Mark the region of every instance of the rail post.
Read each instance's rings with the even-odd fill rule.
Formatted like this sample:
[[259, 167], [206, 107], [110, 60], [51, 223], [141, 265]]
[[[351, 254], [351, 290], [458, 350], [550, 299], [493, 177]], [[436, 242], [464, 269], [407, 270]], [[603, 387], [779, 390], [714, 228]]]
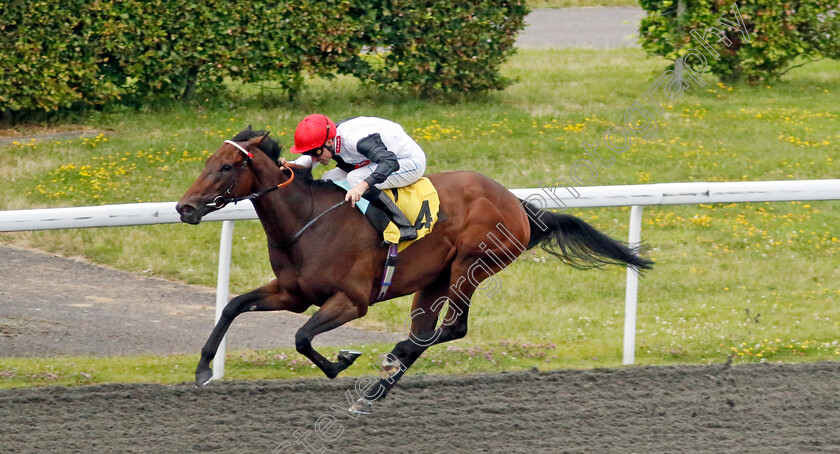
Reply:
[[[623, 347], [623, 365], [634, 365], [635, 353], [635, 338], [638, 291], [638, 270], [628, 266], [627, 273], [625, 308], [624, 342]], [[641, 223], [643, 208], [642, 206], [634, 205], [631, 209], [629, 228], [629, 237], [628, 241], [631, 246], [639, 244], [641, 236]]]
[[[220, 239], [219, 259], [218, 270], [216, 299], [215, 322], [217, 324], [228, 301], [230, 269], [232, 246], [233, 230], [235, 221], [227, 220], [222, 223]], [[218, 380], [224, 378], [226, 335], [222, 340], [213, 361], [213, 379]]]

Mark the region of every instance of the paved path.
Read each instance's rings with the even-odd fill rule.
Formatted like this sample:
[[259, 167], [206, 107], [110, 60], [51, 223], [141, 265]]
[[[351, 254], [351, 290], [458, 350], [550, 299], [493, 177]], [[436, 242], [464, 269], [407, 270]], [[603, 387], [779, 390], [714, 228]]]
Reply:
[[586, 47], [601, 48], [631, 46], [637, 46], [636, 39], [639, 21], [646, 14], [641, 8], [631, 7], [591, 7], [587, 8], [536, 9], [526, 18], [526, 27], [517, 40], [516, 47]]
[[[79, 261], [28, 250], [0, 246], [0, 357], [16, 356], [95, 355], [99, 356], [156, 353], [198, 353], [212, 330], [215, 310], [215, 289], [141, 276]], [[305, 321], [307, 317], [286, 312], [244, 314], [235, 320], [228, 334], [228, 350], [259, 349], [294, 346], [294, 333]], [[404, 336], [343, 327], [316, 337], [316, 345], [343, 345], [398, 341]]]

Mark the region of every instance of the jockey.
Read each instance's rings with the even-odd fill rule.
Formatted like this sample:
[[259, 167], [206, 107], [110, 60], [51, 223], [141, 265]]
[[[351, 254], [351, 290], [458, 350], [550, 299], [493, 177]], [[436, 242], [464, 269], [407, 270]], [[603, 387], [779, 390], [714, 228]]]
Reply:
[[[337, 167], [325, 173], [321, 179], [339, 180], [346, 179], [350, 187], [344, 199], [353, 205], [363, 197], [387, 213], [399, 230], [401, 241], [415, 239], [418, 234], [413, 224], [381, 189], [398, 188], [412, 184], [421, 178], [425, 170], [426, 158], [422, 149], [397, 123], [376, 117], [356, 117], [341, 121], [337, 125], [323, 114], [313, 114], [304, 118], [296, 128], [291, 152], [304, 155], [291, 163], [308, 169], [327, 164], [332, 160], [336, 161]], [[281, 164], [287, 163], [282, 159]]]

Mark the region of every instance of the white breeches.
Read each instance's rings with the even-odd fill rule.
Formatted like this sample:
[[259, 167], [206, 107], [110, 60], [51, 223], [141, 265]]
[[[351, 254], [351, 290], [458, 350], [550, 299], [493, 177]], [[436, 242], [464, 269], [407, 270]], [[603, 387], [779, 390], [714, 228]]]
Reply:
[[[392, 173], [384, 182], [374, 185], [380, 189], [385, 189], [403, 187], [411, 184], [419, 180], [424, 175], [426, 164], [425, 156], [422, 155], [414, 157], [398, 159], [399, 169]], [[322, 175], [321, 179], [328, 180], [335, 180], [346, 179], [351, 188], [357, 185], [374, 172], [378, 164], [372, 163], [354, 170], [348, 173], [339, 168], [334, 168]]]

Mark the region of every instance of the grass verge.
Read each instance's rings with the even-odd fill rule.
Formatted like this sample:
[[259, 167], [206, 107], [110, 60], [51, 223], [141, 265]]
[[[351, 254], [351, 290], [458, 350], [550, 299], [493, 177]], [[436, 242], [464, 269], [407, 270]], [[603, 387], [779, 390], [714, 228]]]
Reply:
[[[193, 383], [198, 354], [185, 355], [155, 355], [110, 357], [0, 358], [0, 389], [46, 386], [73, 386], [115, 382], [172, 384]], [[408, 374], [464, 374], [497, 372], [537, 368], [541, 370], [562, 369], [581, 369], [621, 366], [621, 359], [614, 354], [615, 345], [596, 344], [583, 340], [577, 343], [565, 344], [501, 341], [475, 344], [463, 341], [432, 347], [413, 365]], [[273, 380], [307, 378], [324, 378], [323, 373], [291, 348], [259, 351], [237, 351], [227, 353], [225, 380]], [[752, 345], [731, 346], [734, 364], [749, 362], [793, 362], [838, 360], [840, 345], [813, 341], [784, 342], [779, 338]], [[352, 346], [366, 353], [342, 375], [354, 377], [376, 373], [375, 360], [393, 347], [389, 344]], [[679, 355], [663, 356], [648, 364], [664, 365], [685, 363]], [[323, 353], [334, 357], [339, 351], [334, 348], [324, 348]], [[722, 355], [709, 363], [726, 361], [728, 356]]]
[[[584, 142], [593, 143], [633, 105], [661, 73], [665, 63], [636, 49], [570, 50], [522, 50], [505, 65], [504, 72], [519, 81], [503, 92], [468, 98], [457, 104], [424, 102], [370, 91], [351, 79], [314, 80], [293, 105], [267, 87], [237, 87], [229, 99], [205, 99], [195, 103], [90, 112], [62, 121], [105, 132], [99, 136], [69, 140], [23, 141], [0, 148], [0, 206], [4, 209], [176, 200], [200, 171], [203, 159], [223, 141], [249, 124], [268, 129], [288, 146], [295, 123], [307, 113], [321, 111], [338, 118], [356, 115], [377, 115], [400, 121], [429, 154], [430, 172], [465, 168], [485, 173], [508, 187], [535, 187], [568, 175], [570, 165], [585, 156]], [[840, 334], [840, 214], [837, 201], [653, 207], [645, 208], [643, 236], [657, 265], [641, 283], [636, 357], [639, 364], [696, 363], [720, 361], [732, 354], [745, 360], [837, 359]], [[840, 149], [836, 93], [840, 92], [840, 62], [825, 61], [792, 70], [784, 81], [762, 86], [728, 86], [707, 78], [704, 87], [693, 86], [679, 99], [664, 104], [656, 136], [647, 141], [634, 137], [631, 146], [609, 166], [599, 166], [595, 185], [694, 181], [736, 181], [836, 178]], [[498, 293], [479, 292], [472, 304], [470, 334], [456, 347], [490, 349], [500, 343], [564, 346], [550, 367], [582, 367], [619, 365], [625, 271], [618, 269], [583, 272], [570, 269], [540, 251], [532, 251], [498, 276]], [[130, 271], [150, 270], [150, 274], [210, 286], [214, 285], [219, 224], [209, 223], [195, 227], [182, 225], [5, 234], [0, 240], [70, 256], [75, 255]], [[258, 222], [240, 222], [236, 225], [231, 290], [243, 293], [272, 279]], [[401, 331], [410, 302], [405, 298], [376, 305], [357, 326]], [[626, 238], [629, 208], [601, 208], [571, 212], [618, 238]], [[47, 372], [14, 359], [3, 359], [3, 368], [18, 377]], [[462, 360], [458, 372], [486, 370]], [[442, 352], [444, 363], [454, 364], [457, 352]], [[180, 360], [161, 363], [160, 370], [185, 365]], [[70, 368], [61, 377], [87, 372]], [[171, 255], [172, 250], [191, 250], [191, 254]]]

